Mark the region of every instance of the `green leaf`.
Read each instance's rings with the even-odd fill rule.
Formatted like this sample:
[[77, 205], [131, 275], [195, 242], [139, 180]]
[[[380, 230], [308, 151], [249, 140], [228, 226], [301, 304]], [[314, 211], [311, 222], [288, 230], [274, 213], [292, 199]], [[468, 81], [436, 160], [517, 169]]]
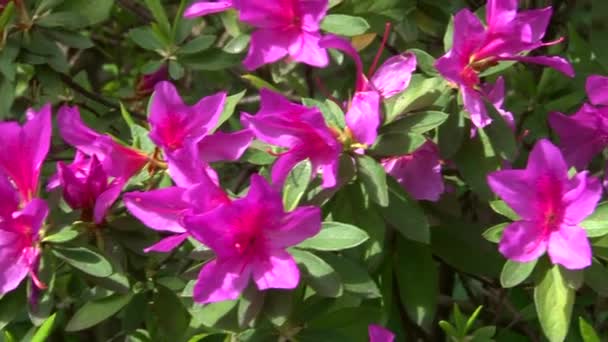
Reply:
[[365, 268], [345, 256], [339, 256], [333, 253], [323, 253], [323, 259], [325, 260], [334, 268], [339, 275], [344, 285], [344, 289], [349, 292], [356, 294], [364, 298], [372, 299], [381, 297], [381, 293], [373, 279], [370, 276]]
[[110, 262], [103, 257], [103, 256], [87, 247], [78, 247], [56, 246], [52, 250], [53, 254], [59, 258], [65, 261], [72, 266], [85, 273], [98, 277], [105, 277], [110, 276], [113, 272]]
[[263, 313], [266, 315], [272, 324], [279, 327], [286, 323], [291, 313], [293, 306], [293, 296], [291, 292], [276, 290], [266, 291]]
[[154, 18], [158, 24], [160, 28], [167, 38], [171, 33], [171, 26], [166, 13], [162, 4], [160, 0], [144, 0], [145, 3], [150, 10]]
[[582, 222], [580, 224], [586, 231], [588, 237], [600, 237], [608, 234], [608, 202], [601, 202], [597, 207], [593, 213], [589, 216]]
[[267, 81], [255, 75], [251, 74], [244, 74], [246, 75], [241, 75], [241, 78], [247, 81], [254, 87], [258, 90], [264, 89], [268, 89], [278, 93], [280, 93], [280, 90], [279, 90], [274, 86]]
[[[151, 309], [157, 313], [155, 319], [156, 320], [155, 324], [158, 328], [157, 334], [157, 338], [162, 341], [169, 341], [172, 339], [181, 340], [185, 333], [189, 325], [190, 317], [186, 309], [180, 299], [175, 293], [175, 292], [163, 286], [156, 286], [157, 291]], [[168, 313], [164, 315], [163, 313]]]
[[76, 312], [67, 324], [65, 330], [69, 332], [80, 331], [96, 325], [109, 318], [115, 314], [128, 304], [132, 296], [131, 293], [127, 295], [113, 295], [99, 300], [87, 302], [80, 308]]
[[428, 223], [425, 214], [417, 202], [412, 199], [403, 189], [399, 183], [391, 177], [388, 178], [389, 205], [381, 210], [383, 215], [390, 224], [401, 233], [401, 235], [407, 239], [425, 244], [430, 243], [430, 232]]
[[216, 36], [212, 35], [200, 35], [183, 45], [179, 48], [178, 53], [184, 55], [197, 53], [205, 50], [212, 46], [216, 39]]
[[9, 23], [13, 16], [14, 10], [15, 7], [13, 2], [11, 1], [4, 7], [0, 15], [0, 31], [4, 31], [8, 23]]
[[37, 22], [39, 26], [47, 28], [61, 28], [76, 29], [81, 28], [87, 25], [87, 20], [83, 17], [77, 13], [73, 12], [55, 12], [44, 16], [40, 18]]
[[489, 228], [485, 231], [482, 234], [485, 239], [491, 242], [495, 243], [499, 243], [502, 236], [504, 229], [511, 223], [501, 223]]
[[7, 325], [12, 322], [15, 317], [23, 311], [27, 307], [26, 296], [25, 291], [19, 290], [12, 291], [4, 295], [0, 300], [0, 330], [4, 330]]
[[608, 271], [605, 266], [598, 261], [593, 259], [592, 265], [584, 270], [584, 280], [586, 284], [598, 294], [603, 297], [608, 297]]
[[385, 208], [389, 203], [389, 197], [387, 187], [387, 176], [385, 171], [381, 165], [369, 156], [361, 155], [356, 157], [356, 161], [358, 172], [358, 177], [362, 182], [372, 201]]
[[219, 118], [216, 126], [213, 130], [213, 132], [220, 128], [223, 123], [225, 122], [234, 114], [236, 107], [241, 99], [245, 96], [246, 90], [244, 90], [238, 93], [227, 97], [224, 106], [222, 113]]
[[312, 179], [312, 165], [308, 159], [305, 159], [294, 166], [286, 178], [283, 188], [283, 204], [286, 211], [292, 211], [297, 207], [302, 197], [306, 191]]
[[334, 102], [330, 100], [321, 101], [319, 100], [308, 98], [302, 98], [302, 104], [308, 107], [316, 108], [320, 110], [329, 126], [332, 126], [340, 129], [344, 129], [345, 125], [345, 115], [342, 109]]
[[237, 312], [237, 316], [238, 322], [240, 327], [246, 327], [255, 324], [255, 320], [258, 315], [263, 308], [265, 296], [265, 292], [260, 292], [252, 282], [244, 291], [241, 297], [238, 302]]
[[411, 113], [400, 118], [389, 125], [382, 128], [382, 131], [389, 132], [403, 132], [417, 134], [425, 133], [438, 127], [448, 119], [449, 115], [446, 113], [438, 111], [425, 111], [423, 112]]
[[73, 240], [80, 234], [78, 230], [73, 226], [68, 226], [61, 229], [57, 232], [51, 235], [45, 236], [41, 241], [47, 243], [60, 244], [65, 243]]
[[184, 75], [185, 71], [184, 72], [184, 67], [179, 63], [176, 61], [173, 60], [169, 61], [169, 73], [172, 79], [177, 80], [181, 79]]
[[46, 342], [54, 327], [56, 317], [57, 313], [55, 313], [52, 315], [47, 319], [45, 321], [37, 330], [33, 337], [32, 336], [31, 342]]
[[322, 251], [338, 251], [356, 247], [368, 240], [369, 238], [368, 234], [364, 231], [354, 226], [347, 224], [336, 222], [323, 222], [323, 226], [320, 232], [315, 236], [304, 241], [297, 245], [297, 247], [317, 250]]
[[547, 269], [537, 283], [534, 289], [534, 301], [540, 324], [545, 335], [550, 342], [560, 342], [564, 341], [568, 332], [575, 296], [574, 290], [568, 287], [558, 265], [554, 265]]
[[514, 161], [518, 154], [518, 148], [513, 129], [509, 126], [505, 120], [497, 111], [493, 104], [489, 103], [486, 103], [487, 112], [493, 121], [491, 124], [483, 128], [483, 129], [487, 134], [494, 149], [502, 159], [509, 161]]
[[312, 253], [296, 249], [290, 249], [290, 252], [297, 262], [303, 269], [303, 277], [311, 288], [313, 288], [318, 295], [326, 297], [338, 297], [342, 295], [343, 291], [343, 285], [338, 275], [333, 268], [322, 259]]
[[432, 105], [447, 88], [444, 80], [439, 77], [425, 78], [420, 75], [414, 75], [407, 90], [400, 94], [393, 97], [386, 101], [387, 109], [386, 122], [391, 122], [397, 118], [400, 114], [412, 112], [423, 109]]
[[437, 299], [439, 295], [438, 274], [438, 267], [433, 258], [432, 252], [428, 245], [423, 244], [398, 237], [397, 244], [397, 252], [393, 264], [394, 271], [396, 275], [400, 296], [403, 302], [408, 315], [416, 324], [426, 328], [430, 328], [435, 316], [437, 304]]
[[520, 220], [520, 218], [504, 201], [500, 200], [494, 200], [489, 202], [490, 206], [492, 210], [501, 215], [514, 221]]
[[583, 317], [579, 317], [579, 321], [578, 319], [580, 332], [583, 342], [599, 342], [601, 341], [593, 326], [583, 319]]
[[454, 160], [464, 180], [471, 188], [475, 192], [480, 196], [482, 200], [488, 200], [494, 196], [487, 183], [487, 175], [491, 172], [498, 170], [500, 166], [499, 158], [497, 158], [495, 153], [488, 141], [484, 132], [480, 130], [477, 137], [473, 139], [466, 139], [462, 147], [454, 157]]
[[231, 54], [238, 54], [243, 52], [247, 47], [250, 41], [250, 35], [244, 34], [242, 34], [237, 36], [232, 39], [223, 47], [223, 51], [224, 51]]
[[441, 156], [446, 159], [451, 158], [459, 151], [465, 139], [470, 139], [466, 136], [469, 134], [467, 128], [467, 121], [466, 123], [464, 112], [456, 108], [456, 110], [452, 111], [445, 123], [438, 128], [438, 139]]
[[93, 1], [71, 0], [64, 0], [62, 4], [55, 9], [55, 11], [71, 11], [85, 20], [88, 26], [97, 24], [109, 18], [112, 8], [114, 4], [114, 0], [97, 0]]
[[414, 134], [390, 132], [378, 136], [375, 144], [371, 147], [370, 152], [375, 155], [383, 157], [392, 156], [399, 156], [409, 154], [415, 151], [425, 143], [426, 139], [425, 137], [419, 134]]
[[140, 27], [132, 29], [128, 32], [128, 37], [136, 44], [142, 48], [146, 50], [150, 50], [154, 51], [156, 50], [163, 49], [164, 45], [162, 41], [157, 36], [155, 32], [148, 27]]
[[325, 16], [324, 20], [321, 24], [321, 28], [325, 31], [336, 34], [344, 36], [353, 36], [360, 35], [366, 32], [370, 27], [366, 20], [363, 18], [354, 16], [339, 14], [330, 14]]
[[516, 261], [507, 260], [504, 265], [501, 272], [500, 278], [501, 286], [504, 288], [509, 288], [514, 287], [520, 284], [526, 280], [532, 273], [536, 265], [536, 260], [524, 263], [514, 262]]
[[94, 46], [93, 42], [90, 38], [79, 33], [69, 31], [65, 30], [56, 29], [54, 30], [48, 30], [44, 33], [49, 36], [53, 39], [58, 41], [68, 46], [80, 49], [86, 49]]
[[406, 51], [416, 54], [417, 68], [424, 73], [430, 76], [439, 76], [438, 72], [434, 65], [436, 61], [434, 57], [429, 54], [425, 51], [418, 49], [410, 49]]

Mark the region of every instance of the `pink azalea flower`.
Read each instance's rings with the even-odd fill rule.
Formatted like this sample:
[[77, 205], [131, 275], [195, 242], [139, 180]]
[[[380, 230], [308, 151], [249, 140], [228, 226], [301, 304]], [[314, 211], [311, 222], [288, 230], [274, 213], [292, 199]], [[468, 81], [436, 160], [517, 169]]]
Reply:
[[220, 0], [218, 1], [197, 1], [192, 4], [185, 9], [184, 13], [184, 17], [189, 18], [201, 17], [210, 14], [222, 12], [227, 10], [233, 8], [233, 0]]
[[320, 23], [325, 15], [328, 8], [328, 0], [278, 0], [270, 1], [248, 0], [234, 1], [234, 6], [239, 13], [239, 20], [257, 28], [251, 35], [250, 47], [246, 58], [243, 63], [247, 69], [252, 70], [266, 64], [275, 62], [288, 55], [296, 61], [318, 67], [325, 67], [329, 62], [326, 50], [319, 47], [320, 33]]
[[592, 105], [601, 106], [608, 106], [608, 77], [596, 75], [592, 75], [587, 78], [586, 85], [586, 91], [590, 101]]
[[162, 148], [169, 165], [169, 172], [176, 183], [181, 186], [197, 183], [196, 179], [201, 177], [201, 173], [208, 173], [213, 177], [217, 177], [208, 165], [212, 162], [238, 159], [245, 151], [253, 139], [253, 133], [247, 129], [232, 133], [226, 133], [218, 132], [210, 134], [215, 127], [223, 110], [227, 93], [223, 92], [201, 99], [195, 106], [186, 106], [172, 83], [168, 82], [160, 82], [156, 87], [150, 108], [149, 119], [151, 128], [150, 137], [155, 144]]
[[123, 197], [126, 206], [130, 213], [151, 229], [172, 234], [144, 250], [146, 252], [169, 252], [181, 244], [189, 235], [182, 222], [185, 213], [191, 213], [200, 214], [208, 211], [220, 205], [230, 203], [229, 198], [217, 184], [203, 173], [197, 184], [188, 188], [188, 189], [176, 186], [144, 192], [139, 191], [126, 193]]
[[321, 212], [319, 208], [310, 206], [302, 207], [288, 213], [284, 211], [280, 193], [272, 189], [268, 183], [259, 175], [252, 175], [251, 185], [247, 195], [228, 204], [221, 205], [201, 215], [187, 215], [184, 220], [185, 225], [194, 237], [215, 252], [216, 258], [203, 266], [194, 289], [194, 301], [201, 303], [208, 303], [236, 299], [246, 287], [252, 277], [259, 290], [274, 289], [294, 289], [299, 283], [300, 274], [294, 259], [285, 249], [317, 234], [321, 226]]
[[299, 162], [307, 158], [311, 161], [314, 173], [322, 171], [324, 188], [336, 186], [339, 160], [339, 156], [341, 152], [341, 145], [327, 125], [322, 115], [318, 109], [304, 106], [290, 102], [281, 95], [262, 88], [261, 93], [261, 108], [255, 116], [243, 113], [241, 118], [243, 125], [251, 129], [257, 138], [267, 143], [289, 149], [281, 154], [271, 169], [273, 184], [282, 184], [293, 167]]
[[145, 96], [151, 94], [154, 90], [156, 84], [169, 79], [168, 64], [163, 64], [158, 70], [152, 73], [141, 76], [138, 81], [136, 87], [136, 93], [141, 96]]
[[333, 35], [324, 36], [319, 44], [322, 48], [333, 48], [339, 50], [353, 58], [357, 69], [357, 74], [355, 92], [377, 91], [383, 99], [387, 99], [405, 90], [409, 85], [412, 75], [416, 68], [417, 64], [416, 56], [410, 53], [394, 56], [388, 59], [372, 75], [372, 72], [375, 68], [375, 61], [370, 70], [370, 75], [369, 80], [364, 73], [362, 61], [358, 53], [349, 40]]
[[26, 112], [27, 122], [22, 126], [15, 122], [0, 122], [0, 170], [13, 182], [21, 197], [21, 201], [27, 202], [33, 198], [38, 191], [38, 185], [40, 173], [43, 162], [47, 155], [50, 147], [51, 135], [52, 128], [51, 123], [51, 106], [47, 104], [37, 112], [31, 109]]
[[368, 326], [369, 337], [369, 341], [372, 342], [393, 342], [395, 338], [395, 334], [379, 325], [372, 324]]
[[601, 184], [597, 178], [589, 176], [587, 171], [582, 172], [569, 179], [567, 165], [559, 150], [547, 140], [539, 140], [531, 152], [526, 169], [522, 170], [505, 170], [492, 173], [488, 176], [488, 182], [492, 190], [512, 208], [522, 218], [506, 227], [500, 242], [499, 250], [506, 258], [519, 262], [528, 262], [536, 259], [547, 252], [552, 263], [561, 265], [568, 269], [581, 269], [590, 265], [592, 260], [591, 248], [585, 231], [579, 224], [594, 211], [602, 192]]
[[560, 138], [561, 149], [568, 164], [575, 167], [580, 170], [585, 168], [595, 156], [604, 150], [608, 145], [608, 78], [595, 75], [593, 75], [587, 78], [586, 86], [587, 94], [591, 104], [584, 104], [573, 116], [567, 116], [559, 112], [549, 113], [549, 120], [550, 125]]
[[518, 0], [489, 0], [486, 9], [486, 28], [476, 15], [466, 8], [460, 11], [454, 16], [454, 35], [452, 48], [442, 58], [438, 59], [435, 66], [444, 78], [458, 86], [461, 92], [465, 108], [469, 113], [474, 125], [481, 128], [489, 124], [491, 120], [487, 113], [483, 99], [487, 96], [481, 88], [480, 73], [501, 61], [517, 61], [548, 66], [557, 70], [570, 77], [574, 77], [574, 71], [571, 65], [563, 58], [554, 56], [523, 56], [522, 53], [544, 46], [554, 44], [561, 41], [546, 43], [542, 42], [548, 24], [552, 13], [552, 7], [542, 9], [517, 12]]
[[[377, 132], [381, 122], [380, 101], [393, 96], [405, 90], [408, 86], [417, 64], [416, 55], [409, 53], [391, 57], [381, 65], [375, 73], [368, 80], [363, 71], [363, 65], [360, 57], [356, 50], [348, 40], [334, 35], [329, 35], [321, 39], [320, 47], [338, 49], [354, 59], [357, 70], [355, 93], [345, 116], [346, 123], [356, 142], [371, 146], [377, 138]], [[380, 54], [379, 53], [370, 70], [370, 74], [372, 74]]]
[[8, 179], [2, 175], [0, 175], [0, 213], [0, 294], [4, 294], [15, 289], [29, 274], [35, 286], [42, 288], [47, 287], [37, 278], [37, 267], [40, 256], [40, 250], [38, 246], [39, 238], [39, 231], [48, 213], [48, 205], [41, 199], [32, 199], [21, 209], [18, 194]]
[[120, 195], [124, 182], [122, 179], [115, 179], [111, 181], [103, 168], [96, 155], [94, 155], [90, 158], [86, 157], [82, 152], [77, 151], [74, 160], [71, 165], [65, 165], [62, 161], [57, 164], [57, 174], [48, 184], [47, 189], [50, 190], [60, 187], [63, 189], [63, 197], [70, 207], [75, 210], [79, 209], [82, 210], [82, 216], [83, 220], [88, 221], [92, 220], [98, 224], [102, 223], [108, 210]]
[[127, 181], [131, 177], [140, 171], [148, 161], [148, 157], [142, 152], [120, 144], [115, 141], [111, 136], [98, 133], [93, 130], [84, 124], [80, 117], [79, 111], [77, 107], [64, 106], [60, 108], [57, 119], [60, 133], [63, 139], [78, 150], [88, 156], [95, 156], [101, 163], [107, 175]]
[[429, 140], [414, 152], [407, 155], [388, 158], [382, 161], [382, 164], [387, 173], [394, 177], [413, 198], [420, 200], [438, 201], [442, 193], [445, 191], [443, 179], [441, 172], [441, 163], [438, 148], [433, 142]]
[[580, 170], [585, 168], [593, 158], [604, 150], [608, 145], [608, 107], [595, 107], [585, 103], [574, 115], [569, 116], [556, 112], [550, 113], [549, 118], [550, 125], [560, 138], [560, 144], [562, 152], [568, 164], [575, 167]]

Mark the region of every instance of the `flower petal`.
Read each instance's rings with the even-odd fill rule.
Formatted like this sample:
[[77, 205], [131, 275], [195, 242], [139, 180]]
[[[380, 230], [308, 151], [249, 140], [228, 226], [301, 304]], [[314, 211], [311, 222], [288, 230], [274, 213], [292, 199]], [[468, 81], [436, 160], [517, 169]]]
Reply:
[[273, 63], [285, 57], [288, 53], [288, 48], [293, 39], [294, 35], [290, 33], [280, 34], [273, 30], [260, 29], [252, 33], [248, 53], [243, 63], [243, 64], [247, 70], [254, 70], [265, 64]]
[[537, 64], [550, 67], [569, 77], [575, 77], [575, 72], [571, 64], [565, 59], [561, 57], [555, 56], [501, 56], [496, 59], [498, 60], [509, 61], [516, 61], [526, 63], [530, 63]]
[[552, 232], [549, 238], [548, 253], [552, 263], [561, 265], [568, 269], [581, 269], [590, 266], [592, 261], [592, 252], [588, 238], [584, 229], [578, 226], [574, 226], [562, 225], [559, 230]]
[[564, 220], [567, 225], [576, 225], [583, 221], [588, 216], [592, 214], [601, 198], [602, 192], [602, 187], [598, 178], [589, 176], [589, 171], [585, 171], [579, 173], [569, 181], [567, 192], [564, 195], [563, 200], [565, 208], [564, 211]]
[[590, 102], [594, 105], [601, 105], [608, 106], [608, 77], [596, 75], [592, 75], [587, 78], [586, 85], [586, 89]]
[[189, 234], [184, 232], [183, 234], [179, 234], [170, 236], [162, 239], [160, 241], [153, 245], [144, 249], [144, 253], [154, 252], [167, 253], [178, 247], [180, 245], [188, 238]]
[[239, 159], [249, 146], [254, 138], [254, 134], [251, 130], [245, 129], [240, 131], [228, 133], [220, 132], [216, 132], [203, 138], [198, 144], [199, 155], [204, 162], [208, 163], [222, 161], [231, 161]]
[[536, 259], [543, 255], [547, 248], [547, 241], [542, 235], [542, 229], [532, 222], [528, 221], [516, 221], [507, 226], [503, 233], [502, 237], [499, 244], [499, 251], [508, 259], [519, 262], [528, 262]]
[[259, 290], [264, 290], [272, 288], [279, 289], [293, 289], [297, 287], [300, 277], [300, 272], [292, 256], [286, 252], [281, 250], [276, 250], [266, 258], [257, 260], [253, 265], [252, 263], [253, 278]]
[[533, 148], [529, 156], [526, 171], [529, 175], [530, 179], [535, 179], [547, 174], [550, 174], [552, 178], [558, 181], [566, 182], [568, 175], [568, 168], [559, 149], [548, 140], [546, 139], [539, 139]]
[[311, 206], [307, 206], [303, 207], [300, 207], [293, 211], [286, 214], [279, 225], [276, 230], [269, 230], [267, 234], [270, 244], [275, 248], [285, 248], [299, 244], [301, 242], [318, 234], [321, 228], [321, 212], [320, 208]]
[[345, 116], [346, 123], [348, 127], [352, 132], [357, 141], [364, 144], [371, 145], [375, 142], [378, 134], [378, 129], [380, 125], [380, 98], [378, 93], [374, 91], [369, 91], [365, 92], [357, 92], [354, 96], [349, 109]]
[[319, 46], [319, 40], [321, 39], [321, 35], [317, 32], [310, 32], [302, 31], [288, 48], [289, 54], [295, 61], [318, 67], [324, 67], [328, 65], [329, 59], [327, 51]]
[[104, 220], [108, 211], [121, 194], [124, 184], [123, 180], [115, 180], [107, 189], [98, 196], [95, 202], [94, 211], [94, 223], [101, 224]]
[[183, 16], [186, 18], [192, 18], [205, 16], [209, 14], [217, 13], [225, 11], [233, 7], [232, 0], [221, 0], [219, 1], [198, 1], [190, 5], [184, 12]]
[[204, 265], [200, 272], [194, 288], [193, 297], [196, 302], [203, 304], [237, 299], [248, 284], [251, 273], [251, 269], [244, 266], [242, 262], [238, 260], [229, 260], [219, 261], [215, 259]]
[[490, 173], [487, 177], [488, 184], [492, 190], [496, 194], [521, 217], [525, 219], [532, 219], [536, 217], [536, 213], [534, 209], [535, 197], [533, 184], [525, 170], [503, 170]]
[[381, 96], [386, 99], [404, 91], [408, 86], [410, 82], [412, 74], [415, 71], [417, 63], [416, 56], [412, 53], [405, 53], [407, 54], [394, 56], [384, 62], [370, 79], [370, 86], [374, 89], [380, 92]]
[[181, 223], [182, 213], [190, 207], [189, 203], [185, 201], [184, 197], [185, 189], [177, 187], [169, 187], [145, 192], [132, 192], [126, 193], [123, 197], [125, 205], [131, 214], [136, 217], [147, 226], [152, 229], [160, 231], [166, 231], [178, 233], [183, 233], [185, 230]]
[[490, 124], [493, 120], [488, 115], [486, 106], [480, 94], [476, 91], [466, 86], [461, 88], [461, 92], [464, 106], [467, 111], [474, 126], [478, 128], [482, 128]]
[[369, 340], [371, 342], [393, 342], [395, 338], [395, 334], [379, 325], [372, 324], [368, 326]]

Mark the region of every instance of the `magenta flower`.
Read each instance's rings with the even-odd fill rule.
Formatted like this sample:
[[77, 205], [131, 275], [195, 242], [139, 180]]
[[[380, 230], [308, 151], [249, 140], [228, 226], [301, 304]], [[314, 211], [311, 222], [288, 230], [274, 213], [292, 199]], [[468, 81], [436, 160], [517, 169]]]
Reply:
[[243, 63], [247, 69], [252, 70], [266, 64], [275, 62], [288, 55], [296, 61], [318, 67], [325, 67], [329, 62], [327, 52], [318, 45], [321, 37], [319, 32], [320, 24], [328, 8], [328, 0], [278, 0], [272, 1], [240, 0], [233, 3], [239, 14], [240, 20], [257, 28], [251, 35], [250, 47], [246, 58]]
[[586, 85], [586, 91], [590, 101], [592, 105], [601, 106], [608, 106], [608, 77], [596, 75], [592, 75], [587, 78]]
[[241, 118], [243, 125], [251, 129], [257, 138], [267, 143], [288, 149], [281, 153], [271, 170], [273, 184], [282, 184], [293, 167], [302, 160], [309, 158], [313, 167], [313, 175], [321, 170], [323, 177], [323, 187], [334, 187], [337, 182], [337, 175], [341, 145], [332, 132], [326, 124], [322, 115], [318, 109], [307, 107], [290, 102], [281, 95], [262, 88], [261, 93], [261, 108], [255, 116], [243, 113]]
[[259, 290], [274, 289], [292, 289], [298, 286], [300, 275], [296, 262], [285, 249], [317, 234], [321, 226], [321, 212], [319, 208], [310, 206], [302, 207], [288, 213], [284, 211], [280, 193], [272, 189], [268, 183], [259, 175], [252, 175], [251, 185], [247, 195], [228, 204], [221, 205], [202, 215], [187, 215], [184, 220], [185, 225], [194, 237], [215, 252], [216, 258], [203, 266], [194, 289], [194, 301], [201, 303], [207, 303], [236, 299], [249, 283], [251, 277]]
[[373, 324], [372, 324], [368, 326], [369, 340], [371, 342], [393, 342], [395, 338], [395, 334], [381, 326]]
[[40, 173], [43, 162], [47, 155], [50, 147], [52, 126], [51, 125], [51, 106], [47, 104], [37, 112], [31, 109], [26, 112], [27, 122], [22, 126], [15, 122], [0, 122], [0, 169], [14, 184], [21, 197], [21, 201], [27, 202], [33, 198], [38, 191], [38, 185]]
[[181, 244], [189, 235], [182, 222], [185, 213], [200, 214], [208, 211], [220, 205], [230, 203], [229, 198], [217, 184], [203, 173], [199, 183], [187, 189], [175, 186], [144, 192], [127, 192], [123, 197], [126, 206], [130, 213], [151, 229], [172, 234], [144, 250], [146, 252], [152, 251], [159, 252], [169, 252]]
[[387, 99], [405, 90], [409, 85], [412, 75], [416, 68], [417, 64], [416, 56], [411, 53], [407, 53], [391, 57], [382, 64], [374, 74], [375, 63], [370, 67], [369, 79], [365, 76], [361, 59], [357, 51], [348, 40], [334, 35], [327, 35], [320, 41], [319, 45], [324, 48], [331, 48], [339, 50], [353, 58], [357, 69], [357, 74], [355, 92], [375, 91], [379, 93], [382, 98]]
[[156, 84], [169, 79], [168, 64], [163, 64], [159, 69], [152, 73], [148, 74], [142, 75], [139, 79], [136, 86], [136, 93], [141, 96], [145, 96], [151, 94], [154, 90]]
[[184, 13], [184, 18], [193, 18], [198, 17], [205, 16], [209, 14], [217, 13], [225, 11], [233, 7], [233, 0], [220, 0], [218, 1], [197, 1], [187, 7]]
[[567, 166], [559, 150], [547, 140], [539, 140], [530, 154], [527, 167], [523, 170], [505, 170], [492, 173], [488, 176], [488, 183], [493, 191], [511, 207], [522, 218], [507, 226], [500, 241], [499, 250], [506, 258], [519, 262], [528, 262], [536, 259], [547, 251], [552, 263], [561, 265], [568, 269], [581, 269], [590, 265], [592, 260], [591, 248], [585, 231], [579, 224], [594, 211], [602, 192], [601, 184], [597, 178], [589, 176], [587, 171], [582, 172], [569, 179]]
[[148, 161], [148, 157], [141, 151], [124, 146], [116, 142], [111, 136], [98, 133], [93, 130], [84, 124], [80, 117], [79, 111], [77, 107], [64, 106], [60, 108], [57, 119], [60, 133], [63, 139], [78, 150], [88, 156], [95, 156], [101, 163], [107, 175], [127, 181], [131, 177], [140, 171]]
[[[161, 82], [156, 87], [150, 108], [149, 119], [151, 128], [150, 137], [153, 142], [162, 148], [169, 165], [169, 172], [176, 183], [181, 186], [197, 183], [196, 179], [204, 172], [210, 173], [213, 178], [215, 174], [208, 165], [208, 163], [225, 160], [236, 160], [243, 154], [253, 139], [253, 133], [247, 129], [232, 133], [225, 133], [219, 132], [210, 134], [214, 129], [223, 110], [226, 97], [225, 91], [202, 99], [192, 107], [186, 105], [171, 82]], [[195, 171], [199, 176], [191, 174]]]
[[560, 144], [562, 152], [568, 164], [575, 167], [580, 170], [585, 168], [597, 154], [601, 153], [608, 145], [608, 78], [596, 75], [593, 75], [587, 78], [586, 86], [587, 94], [591, 104], [584, 104], [573, 116], [567, 116], [559, 112], [549, 113], [549, 120], [550, 125], [560, 138]]
[[86, 157], [82, 152], [77, 151], [74, 160], [71, 165], [65, 165], [62, 161], [57, 164], [57, 174], [48, 184], [47, 189], [50, 190], [61, 187], [63, 191], [63, 197], [68, 205], [73, 209], [78, 210], [82, 210], [82, 219], [85, 221], [93, 221], [98, 224], [102, 223], [108, 210], [120, 195], [124, 182], [122, 179], [115, 179], [111, 181], [103, 168], [96, 155], [94, 155], [90, 158]]
[[6, 177], [0, 175], [0, 213], [0, 295], [16, 289], [28, 274], [37, 288], [47, 288], [37, 277], [37, 268], [40, 252], [38, 245], [39, 239], [39, 231], [48, 213], [48, 205], [41, 199], [31, 199], [21, 210], [18, 194]]
[[608, 107], [595, 107], [585, 103], [574, 115], [570, 116], [555, 112], [549, 114], [549, 121], [550, 125], [560, 138], [560, 144], [563, 155], [568, 164], [575, 167], [580, 170], [584, 169], [594, 157], [603, 151], [608, 145]]
[[441, 169], [441, 164], [438, 147], [430, 140], [412, 153], [407, 155], [388, 158], [382, 161], [382, 164], [387, 173], [394, 177], [413, 198], [420, 200], [438, 201], [441, 195], [445, 190]]
[[356, 50], [348, 40], [334, 35], [328, 35], [321, 40], [320, 46], [326, 48], [332, 48], [342, 51], [354, 59], [357, 70], [355, 93], [346, 113], [345, 120], [355, 144], [359, 143], [369, 146], [373, 144], [377, 137], [377, 132], [381, 122], [380, 101], [393, 96], [405, 90], [409, 85], [412, 74], [416, 70], [417, 61], [415, 55], [410, 53], [391, 57], [373, 73], [377, 59], [370, 69], [369, 81], [363, 71], [363, 65], [360, 57]]
[[489, 124], [491, 120], [487, 113], [483, 99], [487, 96], [481, 88], [480, 73], [501, 61], [516, 61], [539, 64], [551, 67], [571, 77], [575, 75], [571, 65], [564, 58], [553, 56], [523, 56], [522, 53], [547, 45], [555, 44], [561, 41], [546, 43], [542, 42], [552, 11], [551, 7], [538, 10], [531, 10], [517, 13], [518, 1], [508, 0], [489, 0], [486, 9], [486, 15], [487, 27], [485, 27], [476, 15], [466, 8], [455, 14], [454, 23], [453, 47], [444, 56], [438, 59], [435, 66], [444, 78], [458, 86], [461, 92], [465, 108], [469, 112], [473, 124], [480, 128]]

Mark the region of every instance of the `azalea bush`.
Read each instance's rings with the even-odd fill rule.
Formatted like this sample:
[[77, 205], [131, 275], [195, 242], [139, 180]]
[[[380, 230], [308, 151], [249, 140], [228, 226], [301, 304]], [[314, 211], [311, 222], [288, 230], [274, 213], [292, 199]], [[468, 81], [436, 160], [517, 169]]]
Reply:
[[380, 342], [403, 341], [599, 341], [608, 334], [608, 206], [605, 202], [608, 132], [608, 51], [605, 0], [228, 0], [210, 1], [168, 0], [0, 0], [0, 337], [5, 341], [365, 341]]

